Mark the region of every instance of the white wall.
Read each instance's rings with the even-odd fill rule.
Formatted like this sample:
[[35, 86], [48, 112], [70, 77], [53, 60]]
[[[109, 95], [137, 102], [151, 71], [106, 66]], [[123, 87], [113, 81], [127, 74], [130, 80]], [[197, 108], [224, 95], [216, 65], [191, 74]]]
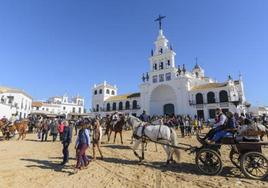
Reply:
[[9, 102], [7, 98], [8, 96], [13, 97], [14, 97], [14, 99], [10, 105], [15, 109], [12, 113], [17, 113], [18, 117], [22, 118], [26, 118], [31, 112], [32, 104], [32, 99], [28, 96], [22, 93], [12, 93], [6, 92], [8, 93], [2, 93], [0, 94], [0, 98], [2, 98], [2, 96], [5, 100], [5, 104], [9, 104], [7, 103]]

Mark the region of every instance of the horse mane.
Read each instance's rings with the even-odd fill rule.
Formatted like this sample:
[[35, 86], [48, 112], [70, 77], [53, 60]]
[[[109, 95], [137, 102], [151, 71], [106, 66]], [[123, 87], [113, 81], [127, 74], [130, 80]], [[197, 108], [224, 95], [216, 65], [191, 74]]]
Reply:
[[128, 116], [139, 122], [142, 122], [140, 119], [132, 115], [130, 115]]

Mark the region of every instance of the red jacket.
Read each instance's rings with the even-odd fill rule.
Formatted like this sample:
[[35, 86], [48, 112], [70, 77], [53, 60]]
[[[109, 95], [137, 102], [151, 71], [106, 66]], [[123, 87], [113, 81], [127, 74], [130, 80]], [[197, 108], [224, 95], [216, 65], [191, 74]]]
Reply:
[[64, 129], [64, 124], [62, 122], [58, 127], [58, 131], [59, 133], [63, 133]]

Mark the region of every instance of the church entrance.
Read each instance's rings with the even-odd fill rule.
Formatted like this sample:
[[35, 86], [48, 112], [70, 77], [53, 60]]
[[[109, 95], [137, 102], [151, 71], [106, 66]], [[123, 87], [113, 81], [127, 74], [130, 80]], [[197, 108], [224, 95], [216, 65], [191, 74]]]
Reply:
[[177, 99], [176, 94], [174, 90], [171, 86], [167, 85], [160, 85], [152, 90], [150, 97], [150, 115], [157, 115], [172, 114], [176, 114], [176, 109]]
[[165, 104], [163, 108], [163, 114], [166, 115], [171, 115], [175, 114], [175, 108], [173, 104]]

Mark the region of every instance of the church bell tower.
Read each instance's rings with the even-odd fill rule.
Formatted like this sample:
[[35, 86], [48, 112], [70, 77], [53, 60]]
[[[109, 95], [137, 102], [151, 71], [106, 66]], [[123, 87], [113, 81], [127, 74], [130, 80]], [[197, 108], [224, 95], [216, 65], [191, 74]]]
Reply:
[[155, 21], [158, 21], [159, 23], [159, 31], [158, 36], [156, 41], [154, 42], [155, 46], [154, 50], [152, 50], [151, 55], [150, 59], [149, 57], [150, 67], [150, 71], [153, 72], [160, 71], [171, 68], [175, 68], [175, 61], [174, 59], [176, 54], [173, 50], [171, 45], [169, 45], [169, 43], [165, 36], [164, 36], [162, 28], [162, 19], [166, 17], [163, 16], [159, 16]]

